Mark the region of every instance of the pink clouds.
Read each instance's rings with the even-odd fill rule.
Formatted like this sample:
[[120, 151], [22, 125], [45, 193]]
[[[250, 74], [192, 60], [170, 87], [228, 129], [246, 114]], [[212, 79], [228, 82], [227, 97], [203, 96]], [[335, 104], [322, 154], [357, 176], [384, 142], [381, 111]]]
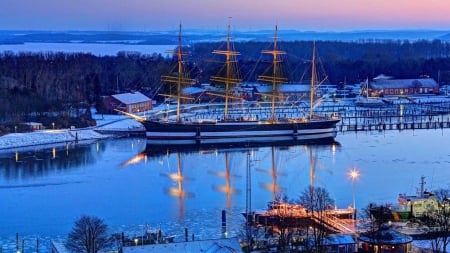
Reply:
[[180, 21], [187, 27], [195, 28], [214, 29], [224, 26], [228, 21], [228, 17], [233, 17], [232, 24], [238, 29], [269, 29], [278, 23], [282, 29], [317, 30], [387, 29], [450, 29], [450, 2], [446, 0], [379, 0], [375, 1], [357, 0], [281, 0], [277, 1], [269, 0], [182, 0], [80, 0], [76, 1], [64, 0], [5, 0], [0, 2], [0, 29], [53, 29], [100, 30], [112, 26], [119, 26], [126, 30], [140, 30], [144, 29], [161, 30], [176, 27]]

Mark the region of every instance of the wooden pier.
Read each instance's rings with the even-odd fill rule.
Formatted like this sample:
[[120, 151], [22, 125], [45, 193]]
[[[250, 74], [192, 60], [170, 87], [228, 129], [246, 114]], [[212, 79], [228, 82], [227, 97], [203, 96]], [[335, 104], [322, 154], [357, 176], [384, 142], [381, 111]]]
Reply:
[[434, 129], [439, 129], [450, 128], [450, 103], [439, 103], [437, 104], [411, 104], [391, 105], [386, 107], [368, 108], [364, 108], [353, 106], [348, 106], [340, 109], [339, 114], [342, 120], [337, 126], [338, 131], [342, 132], [349, 131], [374, 131], [397, 130]]
[[[329, 117], [337, 115], [341, 116], [341, 121], [337, 126], [338, 132], [353, 131], [373, 131], [421, 129], [439, 129], [450, 128], [450, 100], [439, 102], [417, 103], [410, 99], [403, 99], [401, 100], [388, 103], [381, 106], [373, 107], [362, 107], [352, 103], [327, 102], [316, 107], [314, 111], [315, 114]], [[258, 120], [271, 118], [271, 108], [264, 103], [254, 103], [250, 105], [244, 104], [231, 104], [228, 113], [230, 118], [237, 120]], [[220, 103], [216, 105], [199, 105], [183, 108], [186, 117], [191, 117], [197, 119], [214, 119], [221, 120], [223, 113], [223, 107]], [[286, 119], [307, 117], [309, 106], [303, 103], [288, 106], [284, 105], [275, 107], [275, 117], [279, 119]], [[165, 117], [172, 116], [173, 111], [165, 111]]]
[[252, 213], [252, 215], [247, 216], [247, 221], [252, 225], [268, 227], [290, 227], [294, 228], [303, 227], [308, 227], [319, 224], [323, 224], [329, 232], [338, 233], [346, 233], [351, 234], [355, 232], [355, 221], [352, 218], [354, 214], [354, 209], [338, 209], [328, 210], [321, 212], [306, 212], [307, 209], [289, 208], [287, 209], [269, 210], [259, 213]]

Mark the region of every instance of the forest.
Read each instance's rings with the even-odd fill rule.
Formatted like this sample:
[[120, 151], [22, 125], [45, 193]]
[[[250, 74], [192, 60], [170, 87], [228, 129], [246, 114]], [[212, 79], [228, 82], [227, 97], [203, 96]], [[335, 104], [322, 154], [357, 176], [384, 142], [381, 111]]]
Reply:
[[[94, 106], [102, 112], [102, 98], [112, 94], [131, 91], [140, 91], [153, 99], [158, 100], [157, 93], [166, 92], [169, 87], [161, 82], [161, 76], [176, 72], [176, 57], [165, 57], [159, 54], [145, 54], [137, 52], [121, 52], [114, 56], [98, 56], [87, 53], [66, 53], [50, 52], [34, 53], [26, 52], [16, 53], [5, 51], [0, 54], [0, 134], [11, 132], [12, 126], [16, 126], [23, 122], [36, 121], [49, 128], [52, 122], [56, 122], [58, 128], [74, 125], [78, 127], [94, 125], [88, 108]], [[315, 42], [317, 57], [331, 84], [341, 85], [355, 83], [383, 74], [399, 78], [416, 78], [426, 76], [432, 77], [441, 84], [450, 84], [450, 43], [438, 40], [399, 41], [387, 40], [366, 40], [357, 42], [319, 41]], [[225, 42], [205, 42], [192, 44], [182, 48], [187, 54], [184, 60], [189, 71], [189, 75], [199, 83], [210, 83], [210, 77], [220, 72], [223, 67], [224, 58], [211, 52], [225, 46]], [[241, 54], [237, 57], [238, 75], [244, 81], [256, 81], [258, 75], [263, 74], [270, 64], [270, 55], [261, 54], [261, 51], [272, 47], [271, 43], [251, 41], [233, 43], [234, 48]], [[308, 78], [308, 69], [311, 64], [313, 41], [278, 41], [279, 49], [286, 51], [283, 61], [283, 74], [292, 82], [298, 82]]]

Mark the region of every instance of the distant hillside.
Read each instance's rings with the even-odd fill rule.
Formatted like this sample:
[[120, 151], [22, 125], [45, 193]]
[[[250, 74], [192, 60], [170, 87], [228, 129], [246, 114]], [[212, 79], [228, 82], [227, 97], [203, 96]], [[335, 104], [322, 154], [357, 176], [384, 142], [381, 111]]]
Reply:
[[[177, 37], [178, 31], [133, 32], [93, 31], [62, 31], [58, 32], [46, 31], [0, 31], [0, 44], [20, 44], [33, 42], [50, 43], [76, 43], [127, 44], [152, 45], [173, 45], [177, 44]], [[279, 30], [280, 39], [286, 41], [309, 41], [313, 40], [332, 41], [343, 41], [347, 42], [356, 41], [363, 41], [404, 40], [414, 41], [421, 40], [441, 40], [450, 41], [450, 31], [424, 30], [377, 30], [338, 32], [321, 32], [289, 30]], [[223, 41], [227, 30], [213, 31], [188, 29], [183, 32], [184, 39], [191, 43], [202, 42]], [[232, 31], [235, 41], [271, 41], [274, 31], [272, 30], [257, 30], [253, 31]]]

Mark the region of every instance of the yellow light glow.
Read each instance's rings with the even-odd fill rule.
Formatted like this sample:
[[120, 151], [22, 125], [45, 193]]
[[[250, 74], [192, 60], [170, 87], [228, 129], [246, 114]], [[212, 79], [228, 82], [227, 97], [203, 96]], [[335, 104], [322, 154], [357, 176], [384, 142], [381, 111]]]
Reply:
[[354, 168], [350, 170], [349, 175], [352, 180], [353, 180], [357, 179], [360, 175], [358, 170], [355, 168]]

